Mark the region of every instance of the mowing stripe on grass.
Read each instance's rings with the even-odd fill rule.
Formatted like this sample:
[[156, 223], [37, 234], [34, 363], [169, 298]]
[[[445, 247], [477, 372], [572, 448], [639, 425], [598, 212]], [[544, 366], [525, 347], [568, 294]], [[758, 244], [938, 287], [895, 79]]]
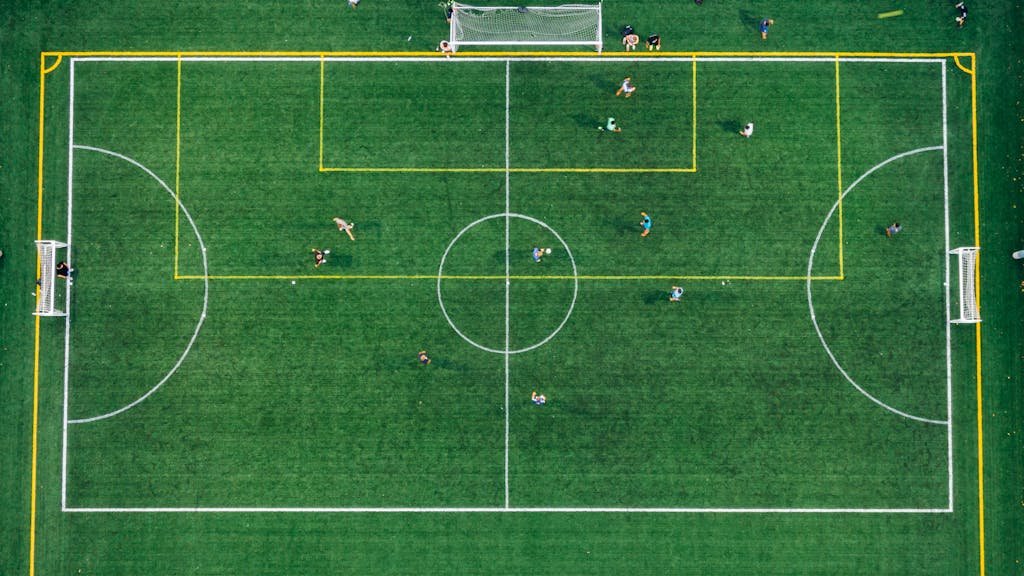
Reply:
[[[68, 420], [69, 372], [68, 367], [70, 363], [70, 331], [72, 312], [70, 308], [70, 296], [72, 289], [72, 285], [69, 279], [65, 293], [66, 300], [65, 309], [63, 390], [64, 400], [62, 410], [62, 444], [61, 467], [61, 507], [66, 507], [67, 446]], [[73, 246], [72, 234], [74, 153], [75, 61], [71, 59], [69, 69], [68, 137], [67, 182], [67, 201], [66, 240], [68, 261], [74, 262], [71, 256]]]
[[507, 509], [510, 505], [509, 490], [509, 405], [510, 320], [510, 183], [510, 61], [505, 61], [505, 148], [504, 152], [505, 164], [505, 311], [504, 385], [505, 390], [504, 409], [505, 415], [504, 448], [504, 505]]
[[950, 268], [948, 255], [950, 251], [949, 183], [948, 140], [948, 116], [946, 64], [942, 62], [941, 67], [942, 95], [943, 159], [944, 231], [944, 252], [947, 256], [944, 260], [944, 297], [946, 340], [947, 405], [947, 448], [948, 498], [948, 507], [952, 509], [954, 502], [953, 477], [953, 430], [952, 423], [953, 417], [952, 394], [951, 324], [950, 311]]
[[840, 64], [840, 60], [837, 54], [835, 61], [835, 106], [836, 126], [837, 160], [838, 216], [838, 241], [839, 277], [844, 278], [843, 237], [843, 216], [842, 153], [841, 122]]
[[[675, 280], [704, 281], [734, 280], [739, 281], [805, 281], [809, 279], [813, 281], [838, 281], [844, 279], [838, 276], [772, 276], [738, 275], [672, 275], [666, 274], [656, 275], [512, 275], [507, 278], [511, 280], [560, 280], [625, 281]], [[365, 275], [324, 275], [184, 275], [174, 278], [178, 280], [439, 280], [501, 280], [506, 279], [505, 275], [473, 275], [419, 274], [403, 275], [399, 274]]]

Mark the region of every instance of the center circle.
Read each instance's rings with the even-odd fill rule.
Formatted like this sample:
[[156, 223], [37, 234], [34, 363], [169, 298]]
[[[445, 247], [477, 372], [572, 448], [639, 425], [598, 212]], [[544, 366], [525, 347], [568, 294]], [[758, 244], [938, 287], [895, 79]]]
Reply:
[[[440, 262], [437, 277], [437, 297], [442, 312], [446, 320], [451, 327], [460, 337], [473, 346], [479, 349], [496, 354], [516, 354], [530, 351], [544, 345], [557, 335], [567, 322], [573, 311], [578, 293], [579, 282], [576, 264], [572, 253], [569, 247], [559, 234], [547, 224], [535, 218], [520, 214], [507, 212], [494, 214], [480, 218], [464, 227], [451, 241], [446, 248]], [[441, 288], [444, 277], [445, 263], [452, 248], [464, 234], [473, 228], [485, 222], [500, 218], [512, 218], [521, 219], [538, 225], [554, 236], [564, 249], [569, 259], [572, 269], [573, 289], [571, 302], [565, 315], [558, 326], [544, 338], [528, 346], [516, 349], [497, 349], [480, 344], [462, 332], [451, 318], [446, 308]], [[511, 282], [511, 278], [506, 277], [506, 292]], [[506, 308], [506, 322], [510, 321], [508, 315], [510, 311]]]

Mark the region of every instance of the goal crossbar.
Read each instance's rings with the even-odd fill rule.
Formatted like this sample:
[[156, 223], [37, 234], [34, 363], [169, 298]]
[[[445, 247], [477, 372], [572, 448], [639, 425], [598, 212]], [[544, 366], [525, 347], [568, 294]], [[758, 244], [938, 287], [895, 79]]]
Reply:
[[39, 271], [36, 307], [33, 315], [42, 316], [65, 316], [65, 312], [54, 307], [57, 258], [57, 249], [66, 247], [65, 243], [52, 240], [36, 240], [36, 245], [39, 264]]
[[959, 307], [959, 318], [952, 320], [951, 323], [978, 323], [982, 321], [980, 313], [976, 279], [977, 271], [977, 257], [980, 247], [962, 247], [949, 251], [950, 255], [958, 255]]
[[478, 45], [483, 46], [511, 45], [534, 46], [548, 45], [557, 46], [592, 46], [600, 53], [602, 49], [601, 28], [601, 4], [568, 4], [557, 6], [473, 6], [455, 2], [450, 6], [452, 10], [449, 41], [452, 50], [457, 51], [460, 46]]

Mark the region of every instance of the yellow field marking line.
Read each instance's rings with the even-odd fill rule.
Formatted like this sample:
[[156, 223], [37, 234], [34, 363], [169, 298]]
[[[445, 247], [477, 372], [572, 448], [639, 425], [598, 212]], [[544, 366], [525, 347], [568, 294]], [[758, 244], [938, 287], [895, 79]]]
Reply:
[[[967, 55], [959, 55], [953, 55], [953, 61], [957, 68], [966, 73], [970, 75], [974, 75], [974, 58], [973, 54]], [[972, 64], [970, 68], [967, 68], [961, 64], [960, 59], [961, 56], [970, 56]]]
[[[31, 447], [29, 553], [29, 576], [35, 576], [35, 566], [37, 499], [38, 449], [39, 378], [40, 332], [40, 316], [35, 316], [34, 328], [33, 376], [32, 424]], [[37, 158], [37, 239], [42, 240], [43, 203], [44, 151], [45, 76], [62, 62], [60, 56], [50, 68], [46, 66], [46, 54], [40, 54], [38, 129], [39, 140]], [[37, 254], [36, 277], [40, 275], [41, 263]], [[40, 288], [36, 287], [36, 297], [38, 301]]]
[[175, 133], [176, 137], [175, 148], [175, 182], [174, 186], [175, 204], [174, 245], [174, 258], [173, 275], [176, 280], [179, 276], [179, 234], [180, 208], [180, 152], [181, 130], [181, 91], [182, 61], [180, 53], [177, 60], [176, 105], [176, 128]]
[[[982, 360], [981, 323], [975, 323], [975, 329], [977, 424], [978, 491], [979, 555], [979, 568], [981, 576], [985, 576], [985, 527], [984, 474], [983, 411]], [[980, 239], [979, 187], [978, 172], [977, 109], [977, 81], [975, 55], [970, 53], [971, 67], [969, 72], [971, 79], [972, 166], [974, 245], [981, 246]], [[975, 268], [975, 295], [979, 300], [978, 305], [980, 311], [980, 262], [977, 262]], [[954, 56], [955, 65], [966, 71], [960, 64]]]
[[47, 74], [55, 70], [62, 63], [63, 57], [58, 54], [53, 64], [48, 67], [45, 66], [45, 61], [46, 55], [43, 56], [43, 61], [41, 66], [43, 75]]
[[691, 57], [692, 75], [692, 113], [691, 117], [692, 127], [692, 157], [691, 168], [693, 172], [697, 172], [697, 63], [696, 55]]
[[[635, 281], [658, 280], [719, 281], [725, 280], [736, 281], [807, 281], [807, 276], [762, 276], [740, 275], [559, 275], [514, 275], [507, 278], [513, 280], [622, 280]], [[184, 275], [176, 278], [180, 280], [355, 280], [438, 280], [437, 274], [388, 275], [212, 275], [208, 276], [196, 275]], [[506, 280], [505, 275], [441, 275], [440, 280]], [[843, 278], [836, 276], [813, 276], [810, 280], [819, 281], [837, 281]]]
[[[34, 329], [33, 373], [33, 392], [30, 491], [29, 576], [34, 576], [35, 569], [37, 507], [38, 443], [39, 383], [40, 329], [40, 316], [35, 316]], [[63, 58], [58, 53], [52, 65], [47, 66], [46, 59], [51, 54], [41, 53], [40, 57], [38, 131], [37, 176], [37, 239], [42, 240], [43, 220], [45, 116], [45, 76], [59, 67]], [[41, 263], [37, 254], [36, 277], [40, 277]], [[36, 297], [38, 300], [40, 288], [36, 287]]]
[[841, 126], [841, 108], [840, 85], [840, 59], [837, 53], [835, 61], [836, 122], [837, 142], [837, 168], [838, 202], [838, 224], [839, 232], [838, 236], [839, 246], [839, 277], [844, 278], [843, 235], [843, 190], [842, 167]]
[[324, 154], [324, 77], [325, 70], [324, 56], [320, 55], [320, 75], [319, 98], [319, 154], [318, 171], [322, 172], [326, 171], [323, 160]]

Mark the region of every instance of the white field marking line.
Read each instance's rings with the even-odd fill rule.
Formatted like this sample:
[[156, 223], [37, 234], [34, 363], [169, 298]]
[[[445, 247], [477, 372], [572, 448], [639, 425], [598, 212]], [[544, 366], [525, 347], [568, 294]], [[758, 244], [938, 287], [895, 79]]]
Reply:
[[874, 397], [852, 379], [839, 363], [827, 343], [817, 323], [812, 296], [812, 272], [816, 250], [825, 229], [837, 209], [839, 202], [854, 188], [863, 180], [877, 170], [894, 161], [923, 152], [942, 150], [944, 146], [933, 146], [908, 151], [894, 156], [871, 168], [846, 188], [839, 199], [835, 202], [823, 221], [810, 252], [807, 270], [806, 290], [810, 316], [812, 323], [821, 343], [832, 362], [847, 381], [864, 396], [890, 412], [909, 419], [931, 424], [946, 425], [950, 423], [946, 420], [937, 420], [920, 417], [899, 410]]
[[71, 424], [94, 422], [115, 416], [132, 408], [141, 403], [158, 390], [177, 370], [190, 352], [206, 319], [208, 306], [209, 288], [207, 249], [194, 221], [186, 207], [176, 198], [172, 189], [150, 169], [133, 159], [112, 151], [95, 147], [80, 145], [74, 145], [73, 149], [87, 150], [109, 155], [127, 162], [141, 169], [160, 184], [163, 189], [173, 198], [182, 212], [187, 218], [200, 246], [204, 271], [204, 291], [202, 312], [191, 337], [185, 349], [169, 372], [154, 386], [147, 392], [134, 401], [116, 410], [96, 416], [69, 420]]
[[510, 61], [506, 60], [505, 65], [505, 283], [505, 338], [504, 371], [505, 397], [504, 403], [505, 421], [504, 454], [504, 505], [506, 509], [510, 506], [509, 487], [509, 443], [510, 417], [509, 412], [510, 404], [509, 400], [510, 326], [510, 179]]
[[446, 259], [451, 249], [460, 238], [470, 229], [483, 222], [497, 218], [503, 218], [507, 214], [500, 213], [482, 217], [464, 227], [452, 240], [446, 248], [440, 263], [437, 278], [437, 297], [443, 314], [450, 327], [469, 344], [481, 350], [497, 354], [517, 354], [527, 352], [537, 348], [547, 343], [557, 335], [567, 322], [573, 311], [578, 296], [579, 280], [576, 264], [572, 253], [568, 245], [560, 235], [547, 224], [535, 218], [517, 213], [510, 213], [509, 216], [526, 220], [534, 223], [542, 227], [555, 236], [565, 250], [570, 260], [573, 272], [573, 294], [571, 303], [567, 312], [559, 326], [544, 339], [528, 347], [512, 350], [504, 350], [487, 347], [477, 343], [460, 331], [448, 314], [444, 302], [441, 290], [442, 281], [444, 278], [443, 271]]
[[[67, 451], [68, 417], [69, 375], [70, 341], [71, 296], [72, 285], [69, 273], [69, 279], [66, 283], [65, 308], [63, 386], [61, 467], [61, 508], [66, 507], [67, 496]], [[72, 219], [74, 149], [74, 104], [75, 82], [75, 59], [71, 58], [70, 62], [69, 77], [68, 132], [68, 162], [67, 193], [68, 197], [67, 208], [66, 253], [67, 261], [73, 263], [72, 252]]]
[[947, 381], [947, 437], [948, 507], [952, 510], [954, 503], [953, 450], [953, 423], [951, 342], [950, 303], [949, 287], [950, 283], [950, 268], [949, 261], [950, 239], [949, 196], [948, 137], [947, 100], [947, 62], [941, 62], [942, 96], [943, 163], [944, 214], [945, 234], [944, 260], [945, 264], [944, 300], [946, 327], [946, 359]]
[[496, 507], [284, 507], [156, 507], [152, 508], [136, 507], [82, 507], [63, 510], [72, 513], [120, 513], [124, 514], [143, 513], [653, 513], [676, 514], [936, 514], [951, 513], [952, 509], [934, 508], [682, 508], [660, 507], [518, 507], [514, 508]]
[[[590, 57], [586, 56], [532, 57], [468, 57], [445, 59], [438, 56], [365, 56], [324, 56], [322, 60], [333, 62], [425, 62], [446, 63], [526, 61], [547, 62], [692, 62], [693, 56], [673, 57]], [[202, 62], [319, 62], [320, 55], [308, 56], [182, 56], [181, 61]], [[704, 62], [818, 62], [835, 63], [835, 55], [798, 57], [746, 56], [703, 56], [697, 55], [696, 60]], [[179, 59], [175, 56], [80, 56], [74, 58], [83, 61], [105, 61], [126, 62], [130, 61], [175, 62]], [[945, 62], [944, 58], [848, 57], [840, 56], [840, 62], [919, 63]]]
[[[656, 513], [947, 513], [952, 512], [952, 500], [948, 509], [920, 509], [908, 508], [886, 509], [836, 508], [743, 508], [739, 509], [721, 508], [387, 508], [63, 508], [67, 512], [92, 513], [212, 512], [437, 512], [592, 512], [623, 513], [639, 512]], [[460, 62], [519, 61], [607, 61], [611, 62], [638, 61], [642, 58], [601, 58], [583, 57], [509, 58], [489, 58], [455, 59]], [[760, 62], [783, 61], [811, 61], [834, 62], [834, 56], [814, 59], [775, 57], [696, 57], [696, 60], [712, 62], [747, 61]], [[304, 57], [185, 57], [181, 60], [202, 61], [319, 61], [319, 56]], [[945, 62], [945, 59], [839, 57], [841, 62]], [[325, 58], [332, 61], [379, 61], [383, 62], [410, 61], [437, 62], [434, 58], [368, 57]], [[110, 61], [177, 61], [179, 57], [78, 57], [71, 60]], [[693, 61], [693, 57], [661, 58], [651, 61], [674, 62]], [[187, 210], [186, 214], [201, 244], [202, 240]], [[439, 273], [438, 286], [438, 297], [441, 302], [440, 284], [441, 278]], [[451, 321], [445, 313], [450, 325], [465, 339]], [[208, 295], [208, 270], [204, 275], [207, 284], [206, 289]], [[205, 246], [203, 252], [204, 269], [206, 265]], [[808, 296], [810, 301], [810, 278], [808, 278]], [[454, 244], [454, 239], [446, 251], [445, 256]], [[573, 259], [574, 276], [576, 276], [576, 265]], [[577, 298], [574, 291], [573, 305]], [[206, 304], [204, 295], [204, 318]], [[851, 190], [857, 181], [846, 190]], [[506, 350], [506, 361], [510, 352]], [[950, 435], [950, 453], [952, 439]]]

